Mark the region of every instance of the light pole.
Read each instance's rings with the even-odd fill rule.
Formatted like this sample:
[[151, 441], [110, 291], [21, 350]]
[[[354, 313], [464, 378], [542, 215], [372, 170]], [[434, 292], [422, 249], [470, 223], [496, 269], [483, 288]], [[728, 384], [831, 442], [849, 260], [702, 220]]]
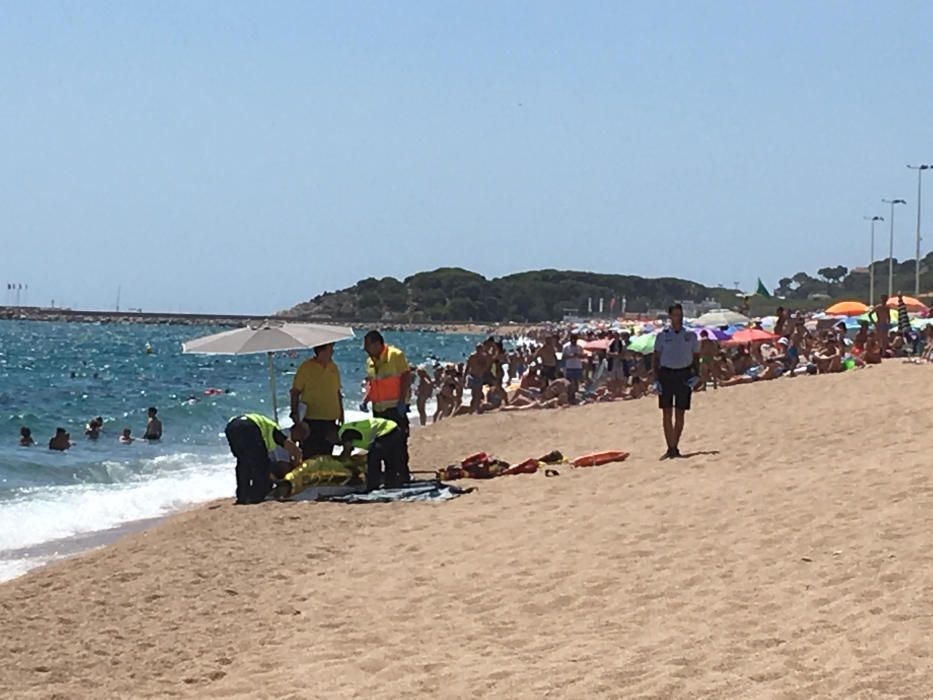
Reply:
[[922, 182], [922, 174], [924, 170], [933, 168], [933, 166], [926, 164], [921, 164], [916, 166], [908, 165], [909, 169], [917, 170], [918, 174], [917, 216], [915, 276], [915, 296], [920, 295], [920, 254], [921, 232], [921, 204], [922, 198], [921, 194]]
[[889, 260], [888, 298], [893, 297], [893, 254], [894, 232], [894, 209], [895, 205], [900, 204], [906, 205], [906, 200], [900, 199], [896, 199], [892, 200], [882, 199], [883, 203], [890, 204], [891, 209], [890, 220]]
[[870, 280], [869, 302], [869, 306], [871, 306], [875, 303], [874, 290], [874, 266], [873, 268], [875, 252], [875, 223], [879, 221], [883, 222], [885, 220], [880, 216], [875, 216], [871, 217], [865, 216], [864, 219], [870, 221], [871, 225], [871, 247], [869, 268]]

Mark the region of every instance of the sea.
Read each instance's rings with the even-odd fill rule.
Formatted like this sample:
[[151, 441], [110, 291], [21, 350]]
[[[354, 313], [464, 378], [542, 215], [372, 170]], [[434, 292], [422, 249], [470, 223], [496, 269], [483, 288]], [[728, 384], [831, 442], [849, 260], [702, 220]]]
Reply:
[[[233, 498], [235, 488], [233, 461], [222, 432], [229, 418], [249, 411], [273, 415], [266, 355], [227, 356], [182, 354], [182, 342], [226, 329], [208, 326], [171, 326], [0, 321], [0, 582], [76, 550], [75, 541], [94, 541], [94, 533], [104, 533], [218, 498]], [[478, 339], [474, 336], [424, 332], [386, 332], [386, 341], [403, 349], [413, 365], [464, 361]], [[334, 357], [341, 371], [348, 421], [363, 414], [359, 411], [366, 366], [360, 331], [357, 338], [337, 344]], [[288, 392], [296, 367], [311, 353], [281, 352], [274, 356], [279, 418], [288, 425]], [[162, 441], [150, 444], [140, 440], [126, 446], [118, 441], [127, 426], [137, 438], [143, 434], [149, 406], [156, 406], [165, 429]], [[69, 430], [74, 446], [65, 453], [50, 451], [46, 445], [58, 426]], [[86, 423], [98, 415], [105, 421], [102, 436], [95, 441], [84, 438]], [[30, 427], [37, 445], [27, 448], [18, 445], [21, 426]]]

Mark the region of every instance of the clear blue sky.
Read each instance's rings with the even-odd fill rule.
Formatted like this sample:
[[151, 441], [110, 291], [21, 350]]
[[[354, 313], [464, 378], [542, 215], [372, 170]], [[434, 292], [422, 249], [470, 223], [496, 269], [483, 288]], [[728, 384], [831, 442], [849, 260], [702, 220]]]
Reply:
[[[490, 276], [543, 267], [679, 277], [752, 286], [758, 274], [772, 287], [780, 276], [831, 264], [862, 265], [868, 261], [868, 214], [887, 214], [880, 197], [905, 197], [911, 204], [899, 211], [896, 258], [913, 258], [916, 181], [904, 164], [933, 159], [932, 2], [867, 2], [840, 2], [305, 2], [3, 2], [0, 25], [0, 280], [29, 283], [29, 302], [111, 308], [120, 284], [123, 305], [153, 310], [270, 312], [369, 276], [399, 276], [440, 266], [462, 266]], [[929, 209], [926, 245], [933, 244], [933, 209]]]

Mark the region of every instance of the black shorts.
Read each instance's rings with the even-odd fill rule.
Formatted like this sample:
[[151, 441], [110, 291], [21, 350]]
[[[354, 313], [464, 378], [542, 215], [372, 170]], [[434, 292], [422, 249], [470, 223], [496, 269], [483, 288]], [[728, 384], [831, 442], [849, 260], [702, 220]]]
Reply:
[[693, 375], [693, 368], [689, 367], [681, 369], [671, 369], [662, 367], [659, 371], [658, 380], [661, 386], [661, 392], [659, 396], [659, 405], [661, 409], [672, 408], [679, 410], [690, 410], [692, 391], [687, 382]]
[[557, 366], [552, 366], [542, 365], [540, 369], [540, 376], [546, 380], [551, 381], [555, 380], [557, 377]]
[[337, 425], [336, 421], [304, 419], [309, 431], [307, 438], [301, 442], [302, 455], [305, 460], [315, 456], [324, 455], [333, 455], [333, 449], [336, 443], [337, 435]]

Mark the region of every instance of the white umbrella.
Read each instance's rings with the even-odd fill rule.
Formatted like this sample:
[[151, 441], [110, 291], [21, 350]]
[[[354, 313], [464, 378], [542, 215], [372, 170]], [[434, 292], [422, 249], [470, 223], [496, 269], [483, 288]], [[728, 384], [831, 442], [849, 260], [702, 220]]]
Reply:
[[277, 421], [277, 406], [273, 356], [274, 352], [318, 347], [354, 337], [354, 331], [348, 327], [330, 326], [295, 323], [281, 323], [267, 322], [260, 326], [250, 326], [222, 332], [199, 338], [183, 343], [183, 353], [194, 354], [219, 354], [236, 355], [262, 353], [267, 353], [269, 366], [273, 408], [273, 416]]
[[695, 325], [706, 327], [716, 327], [734, 325], [747, 325], [749, 322], [749, 318], [737, 312], [725, 309], [718, 309], [706, 313], [702, 315], [694, 321]]

